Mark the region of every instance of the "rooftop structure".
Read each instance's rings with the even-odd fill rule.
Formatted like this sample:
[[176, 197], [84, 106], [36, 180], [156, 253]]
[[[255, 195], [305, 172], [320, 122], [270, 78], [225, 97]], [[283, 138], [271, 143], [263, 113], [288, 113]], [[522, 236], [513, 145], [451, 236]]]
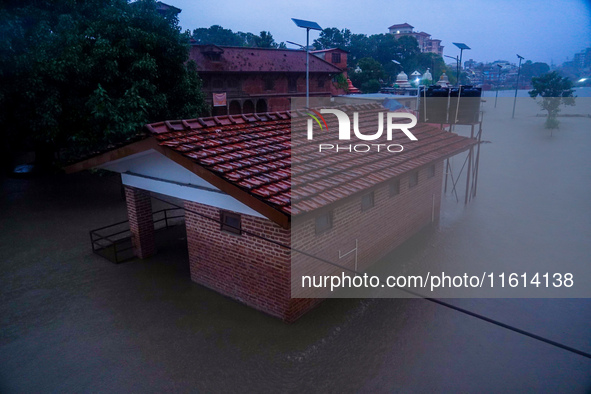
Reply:
[[346, 78], [347, 82], [347, 93], [359, 93], [359, 89], [353, 85], [352, 81], [348, 78], [347, 63], [347, 59], [349, 52], [340, 48], [331, 48], [327, 49], [311, 51], [310, 53], [340, 68], [344, 77]]

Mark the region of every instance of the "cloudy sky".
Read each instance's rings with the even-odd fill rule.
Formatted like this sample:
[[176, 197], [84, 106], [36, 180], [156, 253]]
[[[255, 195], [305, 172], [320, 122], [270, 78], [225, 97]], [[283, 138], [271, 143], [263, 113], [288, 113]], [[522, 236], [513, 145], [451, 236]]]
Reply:
[[[245, 1], [241, 0], [198, 1], [192, 0], [165, 0], [164, 2], [182, 9], [180, 20], [182, 28], [192, 30], [198, 27], [208, 27], [215, 24], [237, 31], [258, 33], [262, 30], [270, 31], [278, 42], [288, 40], [305, 44], [305, 31], [296, 27], [290, 18], [306, 19], [316, 21], [323, 27], [349, 28], [353, 33], [373, 34], [386, 32], [390, 25], [406, 22], [414, 26], [416, 31], [424, 31], [441, 40], [445, 47], [444, 54], [454, 56], [460, 53], [451, 42], [464, 42], [473, 49], [464, 53], [464, 60], [472, 58], [478, 61], [508, 60], [514, 63], [517, 53], [531, 60], [559, 64], [572, 58], [573, 54], [591, 46], [591, 1], [587, 0], [424, 0], [408, 1], [362, 0], [300, 0], [296, 1], [266, 0]], [[317, 32], [311, 32], [311, 40], [317, 37]]]

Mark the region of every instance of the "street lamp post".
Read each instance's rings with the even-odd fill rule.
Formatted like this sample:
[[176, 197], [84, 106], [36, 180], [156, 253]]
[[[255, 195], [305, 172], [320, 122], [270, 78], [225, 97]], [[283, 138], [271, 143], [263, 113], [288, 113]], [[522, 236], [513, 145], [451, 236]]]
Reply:
[[496, 109], [497, 103], [498, 95], [500, 83], [500, 78], [502, 66], [501, 64], [497, 64], [497, 67], [499, 67], [498, 74], [497, 88], [495, 100], [495, 106], [494, 106]]
[[457, 79], [456, 83], [458, 84], [459, 87], [459, 62], [460, 60], [458, 56], [453, 57], [448, 55], [443, 55], [446, 57], [456, 60], [457, 74], [456, 73]]
[[470, 50], [471, 48], [465, 44], [463, 43], [453, 43], [454, 45], [460, 49], [460, 54], [458, 68], [457, 72], [458, 86], [460, 86], [460, 76], [459, 72], [460, 72], [462, 58], [463, 50]]
[[301, 28], [305, 28], [307, 33], [306, 46], [306, 107], [309, 107], [309, 30], [317, 30], [322, 31], [322, 28], [315, 22], [291, 18], [296, 25]]
[[520, 71], [521, 61], [525, 58], [517, 54], [518, 59], [519, 57], [519, 62], [517, 78], [516, 85], [514, 103], [512, 117], [512, 119], [514, 119], [516, 103], [516, 100], [518, 91], [519, 83]]

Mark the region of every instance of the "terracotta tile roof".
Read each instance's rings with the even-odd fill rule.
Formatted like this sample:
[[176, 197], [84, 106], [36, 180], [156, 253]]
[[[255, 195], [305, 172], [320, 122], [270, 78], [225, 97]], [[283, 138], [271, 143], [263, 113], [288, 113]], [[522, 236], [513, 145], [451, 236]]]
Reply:
[[[226, 181], [235, 185], [266, 204], [287, 215], [305, 213], [325, 206], [373, 187], [392, 178], [468, 149], [477, 142], [423, 123], [411, 129], [419, 141], [410, 141], [401, 133], [392, 141], [379, 140], [371, 143], [390, 143], [403, 142], [404, 152], [394, 154], [387, 152], [367, 154], [341, 152], [329, 154], [316, 154], [318, 143], [331, 142], [332, 136], [319, 133], [312, 142], [306, 139], [305, 126], [308, 116], [304, 113], [286, 111], [271, 113], [215, 117], [154, 123], [146, 126], [160, 146], [176, 151]], [[365, 124], [368, 129], [375, 128], [378, 112], [383, 112], [384, 108], [373, 103], [355, 107], [360, 113], [360, 128]], [[331, 116], [327, 118], [329, 128], [337, 130], [336, 117]], [[292, 122], [295, 131], [292, 138]]]
[[337, 51], [345, 53], [349, 53], [350, 52], [339, 47], [335, 47], [333, 48], [324, 49], [320, 50], [314, 50], [309, 52], [312, 53], [318, 53], [333, 52], [337, 52]]
[[[306, 52], [301, 50], [277, 49], [238, 47], [215, 46], [209, 45], [192, 45], [190, 53], [190, 59], [195, 61], [198, 72], [246, 72], [250, 73], [255, 72], [306, 72]], [[342, 70], [331, 64], [315, 56], [309, 56], [309, 68], [311, 73], [340, 73]], [[220, 49], [216, 51], [220, 54], [220, 60], [213, 60], [206, 55], [207, 51], [213, 47]]]
[[404, 24], [396, 24], [389, 27], [389, 29], [402, 28], [413, 28], [415, 27], [407, 23], [402, 23]]

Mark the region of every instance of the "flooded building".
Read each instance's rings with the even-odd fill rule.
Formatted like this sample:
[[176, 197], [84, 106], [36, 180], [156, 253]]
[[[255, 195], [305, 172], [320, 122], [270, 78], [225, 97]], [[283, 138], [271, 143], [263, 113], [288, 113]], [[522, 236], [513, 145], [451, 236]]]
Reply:
[[[135, 255], [146, 259], [155, 253], [151, 200], [151, 194], [172, 197], [184, 205], [191, 280], [259, 310], [287, 321], [293, 321], [315, 306], [322, 298], [292, 298], [292, 243], [295, 237], [298, 245], [338, 245], [352, 220], [365, 230], [360, 237], [368, 252], [359, 268], [364, 269], [425, 226], [438, 220], [442, 190], [443, 163], [446, 158], [471, 149], [478, 142], [424, 123], [412, 128], [418, 139], [396, 154], [384, 150], [378, 155], [356, 155], [357, 160], [349, 160], [337, 154], [324, 156], [319, 161], [306, 155], [293, 155], [297, 147], [310, 142], [302, 137], [292, 139], [292, 128], [304, 127], [310, 116], [300, 111], [280, 111], [261, 114], [233, 115], [154, 123], [146, 126], [145, 138], [70, 166], [68, 173], [95, 167], [121, 173]], [[364, 104], [353, 108], [359, 111], [359, 121], [362, 126], [373, 124], [384, 108], [376, 104]], [[327, 117], [328, 127], [337, 128], [336, 120]], [[328, 183], [321, 176], [328, 171], [332, 173]], [[294, 216], [299, 219], [294, 229]]]

